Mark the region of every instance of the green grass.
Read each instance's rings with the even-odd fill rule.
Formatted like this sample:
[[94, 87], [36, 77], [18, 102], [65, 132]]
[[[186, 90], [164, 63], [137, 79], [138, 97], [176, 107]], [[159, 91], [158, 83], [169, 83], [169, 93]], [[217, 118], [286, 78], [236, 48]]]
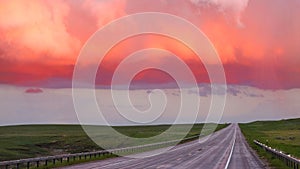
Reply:
[[[79, 125], [22, 125], [18, 126], [6, 126], [0, 127], [0, 161], [19, 159], [62, 154], [94, 151], [103, 149], [90, 139]], [[118, 131], [128, 136], [138, 138], [146, 138], [158, 135], [170, 127], [169, 125], [160, 125], [156, 126], [135, 126], [113, 127]], [[111, 148], [115, 148], [133, 146], [125, 140], [120, 144], [117, 145], [113, 143], [117, 140], [104, 132], [100, 132], [97, 136], [112, 146]], [[204, 124], [195, 124], [186, 137], [198, 135]], [[172, 140], [179, 135], [184, 127], [184, 125], [176, 125], [176, 131], [170, 134], [167, 140]], [[97, 129], [97, 131], [105, 131], [105, 126], [94, 126], [91, 128]], [[217, 130], [218, 130], [227, 126], [225, 123], [217, 126]], [[164, 139], [159, 141], [165, 141]], [[145, 142], [140, 144], [146, 144]]]
[[283, 169], [287, 168], [284, 163], [277, 159], [273, 157], [262, 149], [253, 143], [253, 140], [257, 140], [274, 148], [282, 151], [295, 157], [300, 158], [300, 119], [289, 119], [291, 120], [271, 121], [261, 121], [250, 123], [244, 124], [240, 124], [241, 129], [251, 147], [257, 151], [260, 156], [264, 158], [269, 162], [272, 167]]

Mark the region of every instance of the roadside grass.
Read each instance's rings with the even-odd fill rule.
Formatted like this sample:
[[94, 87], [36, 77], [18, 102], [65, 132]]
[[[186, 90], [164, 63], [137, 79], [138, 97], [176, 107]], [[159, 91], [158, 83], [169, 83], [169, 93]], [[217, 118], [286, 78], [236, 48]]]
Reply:
[[260, 121], [244, 124], [239, 124], [240, 127], [247, 141], [253, 149], [257, 151], [259, 156], [265, 159], [270, 163], [271, 167], [282, 169], [288, 169], [288, 167], [281, 161], [275, 158], [270, 154], [266, 152], [261, 148], [253, 143], [253, 140], [257, 140], [271, 147], [284, 152], [284, 153], [289, 154], [295, 157], [300, 158], [300, 119], [288, 119], [290, 120], [270, 121]]
[[[87, 152], [101, 150], [103, 149], [97, 145], [87, 136], [80, 125], [21, 125], [19, 126], [4, 126], [0, 127], [0, 161], [13, 160], [17, 159], [37, 157], [55, 155], [72, 153]], [[157, 135], [168, 129], [171, 125], [159, 125], [155, 126], [131, 126], [113, 127], [118, 131], [128, 136], [138, 138], [145, 138]], [[112, 148], [116, 148], [132, 146], [126, 140], [120, 145], [114, 145], [115, 138], [110, 137], [105, 133], [99, 133], [98, 137], [102, 139], [105, 138], [104, 141], [113, 146]], [[194, 136], [199, 134], [204, 124], [195, 124], [186, 137]], [[185, 125], [176, 125], [176, 132], [170, 134], [170, 136], [166, 139], [171, 140], [181, 134], [181, 130]], [[105, 126], [92, 126], [96, 129], [102, 130], [106, 128]], [[219, 130], [227, 126], [227, 124], [221, 124], [216, 128]], [[86, 161], [83, 158], [80, 162]], [[163, 142], [168, 140], [159, 140]], [[99, 158], [95, 158], [94, 160], [99, 160]], [[146, 144], [145, 142], [140, 144]], [[79, 161], [73, 161], [76, 163]]]

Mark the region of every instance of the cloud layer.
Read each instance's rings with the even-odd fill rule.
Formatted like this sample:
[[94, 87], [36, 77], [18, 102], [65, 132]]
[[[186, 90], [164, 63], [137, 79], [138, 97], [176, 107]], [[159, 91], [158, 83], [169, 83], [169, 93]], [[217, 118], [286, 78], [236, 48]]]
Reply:
[[[44, 86], [49, 83], [50, 86], [63, 87], [70, 83], [75, 62], [81, 48], [90, 36], [97, 30], [106, 24], [118, 18], [129, 14], [152, 11], [170, 13], [184, 18], [190, 21], [202, 30], [214, 44], [223, 62], [229, 84], [237, 84], [250, 85], [268, 89], [295, 88], [300, 87], [300, 79], [294, 77], [300, 73], [299, 65], [300, 61], [300, 50], [298, 46], [300, 42], [300, 20], [296, 18], [300, 15], [300, 1], [269, 0], [263, 1], [234, 0], [230, 1], [224, 0], [178, 0], [150, 1], [146, 0], [132, 1], [123, 0], [77, 1], [68, 0], [64, 1], [52, 0], [40, 1], [36, 0], [28, 1], [5, 0], [0, 2], [0, 83], [5, 84]], [[96, 82], [101, 85], [109, 84], [111, 76], [117, 63], [126, 55], [135, 50], [151, 47], [163, 48], [174, 52], [189, 64], [199, 82], [209, 82], [201, 62], [187, 49], [173, 40], [160, 37], [147, 36], [132, 38], [117, 46], [108, 55], [106, 60], [102, 65], [104, 70]], [[138, 81], [146, 83], [150, 79], [153, 83], [169, 83], [169, 79], [157, 79], [155, 73], [151, 77], [141, 74]], [[167, 59], [161, 59], [157, 64], [167, 64]], [[140, 23], [136, 23], [131, 26], [137, 29]], [[110, 38], [114, 35], [108, 35], [102, 38]], [[166, 23], [165, 28], [172, 29]], [[116, 31], [122, 31], [119, 27]]]

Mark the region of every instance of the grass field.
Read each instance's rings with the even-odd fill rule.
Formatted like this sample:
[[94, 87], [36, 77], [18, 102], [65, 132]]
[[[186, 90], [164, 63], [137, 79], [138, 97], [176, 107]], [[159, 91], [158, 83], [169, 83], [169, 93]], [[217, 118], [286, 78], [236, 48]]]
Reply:
[[[0, 127], [0, 161], [43, 156], [82, 152], [101, 150], [101, 148], [90, 139], [79, 125], [23, 125], [19, 126], [6, 126]], [[115, 127], [114, 128], [125, 135], [138, 138], [145, 138], [157, 135], [169, 128], [169, 125], [160, 125], [156, 126], [137, 126]], [[187, 136], [188, 137], [199, 134], [204, 124], [195, 124]], [[170, 133], [169, 141], [176, 137], [175, 136], [179, 134], [184, 125], [176, 125], [177, 131], [179, 132]], [[116, 140], [108, 136], [104, 133], [99, 133], [100, 138], [105, 138], [105, 142], [112, 143]], [[114, 148], [132, 146], [125, 141], [122, 145], [115, 146]], [[225, 123], [217, 126], [217, 130], [218, 130], [227, 126]], [[104, 126], [92, 126], [96, 129], [104, 129]]]
[[282, 151], [295, 157], [300, 158], [300, 119], [289, 119], [291, 120], [271, 121], [261, 121], [245, 124], [240, 124], [242, 131], [251, 147], [257, 151], [259, 155], [268, 160], [271, 165], [276, 168], [288, 168], [279, 160], [274, 158], [269, 154], [265, 152], [259, 147], [253, 143], [254, 138], [255, 139], [274, 148]]

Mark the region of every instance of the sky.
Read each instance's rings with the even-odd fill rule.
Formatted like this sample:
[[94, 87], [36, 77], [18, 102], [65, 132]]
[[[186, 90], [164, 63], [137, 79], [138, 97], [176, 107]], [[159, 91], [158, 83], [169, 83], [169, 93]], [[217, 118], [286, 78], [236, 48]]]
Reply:
[[[83, 107], [86, 117], [79, 120], [75, 112], [72, 97], [72, 90], [68, 88], [61, 89], [45, 88], [38, 90], [32, 88], [7, 86], [0, 86], [1, 112], [0, 125], [32, 124], [78, 124], [80, 120], [86, 124], [106, 124], [105, 120], [112, 125], [137, 125], [137, 124], [123, 117], [121, 113], [116, 108], [117, 105], [122, 111], [131, 111], [132, 107], [124, 102], [114, 103], [111, 97], [110, 91], [105, 89], [97, 89], [96, 92], [98, 107], [105, 118], [100, 118], [98, 112], [95, 113], [92, 107], [93, 100], [85, 93], [92, 89], [80, 89], [79, 93], [82, 93]], [[220, 114], [221, 118], [217, 122], [225, 123], [226, 122], [249, 122], [259, 120], [276, 120], [300, 117], [299, 111], [300, 107], [298, 97], [299, 99], [300, 89], [279, 90], [275, 91], [271, 90], [264, 90], [253, 87], [245, 86], [228, 86], [227, 98], [223, 113]], [[204, 84], [199, 87], [199, 93], [196, 89], [188, 88], [180, 92], [179, 89], [162, 89], [167, 99], [167, 103], [165, 109], [159, 112], [159, 117], [150, 124], [172, 124], [179, 112], [180, 93], [186, 96], [188, 102], [196, 99], [200, 99], [200, 106], [196, 121], [200, 123], [206, 121], [212, 96], [210, 92], [209, 84]], [[153, 89], [139, 89], [130, 91], [131, 100], [133, 107], [141, 111], [148, 110], [151, 106], [161, 102], [160, 92]], [[180, 119], [179, 123], [188, 123], [193, 121], [193, 112], [186, 111], [184, 118]], [[124, 95], [125, 90], [116, 90], [116, 96]], [[218, 92], [213, 94], [217, 99], [223, 96]], [[148, 99], [149, 92], [153, 95], [152, 101]], [[147, 117], [143, 117], [139, 120], [143, 120]]]
[[[246, 104], [236, 95], [232, 95], [227, 104], [229, 110], [224, 115], [223, 121], [245, 121], [261, 119], [277, 119], [287, 117], [300, 117], [299, 113], [294, 113], [300, 108], [295, 107], [293, 102], [283, 100], [296, 99], [295, 95], [299, 96], [300, 76], [300, 47], [300, 24], [299, 15], [300, 1], [296, 0], [161, 0], [154, 1], [144, 0], [84, 0], [75, 1], [71, 0], [46, 0], [42, 1], [34, 0], [27, 1], [9, 0], [2, 0], [0, 4], [0, 97], [2, 111], [0, 124], [29, 123], [53, 123], [76, 122], [76, 114], [72, 106], [71, 89], [73, 70], [80, 51], [84, 45], [93, 34], [107, 24], [121, 17], [142, 12], [163, 12], [181, 17], [192, 23], [204, 33], [215, 47], [222, 62], [225, 72], [227, 84], [233, 88], [241, 88], [242, 93], [246, 90], [252, 93], [262, 93], [264, 99], [253, 99], [252, 95], [242, 95], [256, 103], [251, 105], [246, 112], [236, 107], [236, 104]], [[171, 52], [185, 62], [191, 70], [199, 84], [206, 84], [210, 82], [206, 70], [201, 61], [188, 47], [171, 38], [148, 34], [139, 36], [130, 37], [113, 47], [105, 57], [99, 68], [95, 81], [100, 93], [111, 84], [113, 73], [122, 60], [135, 51], [150, 48], [160, 48]], [[141, 93], [147, 93], [148, 87], [172, 88], [173, 78], [165, 73], [155, 70], [141, 71], [133, 80], [132, 84]], [[136, 61], [131, 64], [138, 64], [144, 62], [171, 67], [175, 65], [166, 56], [158, 57], [149, 57], [145, 60]], [[65, 96], [63, 103], [67, 102], [66, 106], [54, 106], [61, 94]], [[43, 121], [42, 117], [52, 114], [61, 114], [48, 121]], [[276, 104], [285, 108], [291, 106], [290, 110], [282, 114], [281, 109], [276, 109]], [[144, 24], [138, 23], [132, 23], [132, 29], [138, 29]], [[170, 24], [166, 23], [161, 29], [173, 29]], [[29, 113], [28, 119], [16, 118]], [[69, 112], [74, 118], [64, 120]], [[119, 120], [116, 115], [114, 123], [126, 123]], [[113, 35], [105, 35], [105, 39], [114, 38]], [[122, 28], [117, 28], [113, 31], [122, 31]], [[36, 106], [36, 102], [42, 102]], [[165, 118], [165, 122], [171, 120]], [[128, 73], [124, 71], [124, 76]]]

